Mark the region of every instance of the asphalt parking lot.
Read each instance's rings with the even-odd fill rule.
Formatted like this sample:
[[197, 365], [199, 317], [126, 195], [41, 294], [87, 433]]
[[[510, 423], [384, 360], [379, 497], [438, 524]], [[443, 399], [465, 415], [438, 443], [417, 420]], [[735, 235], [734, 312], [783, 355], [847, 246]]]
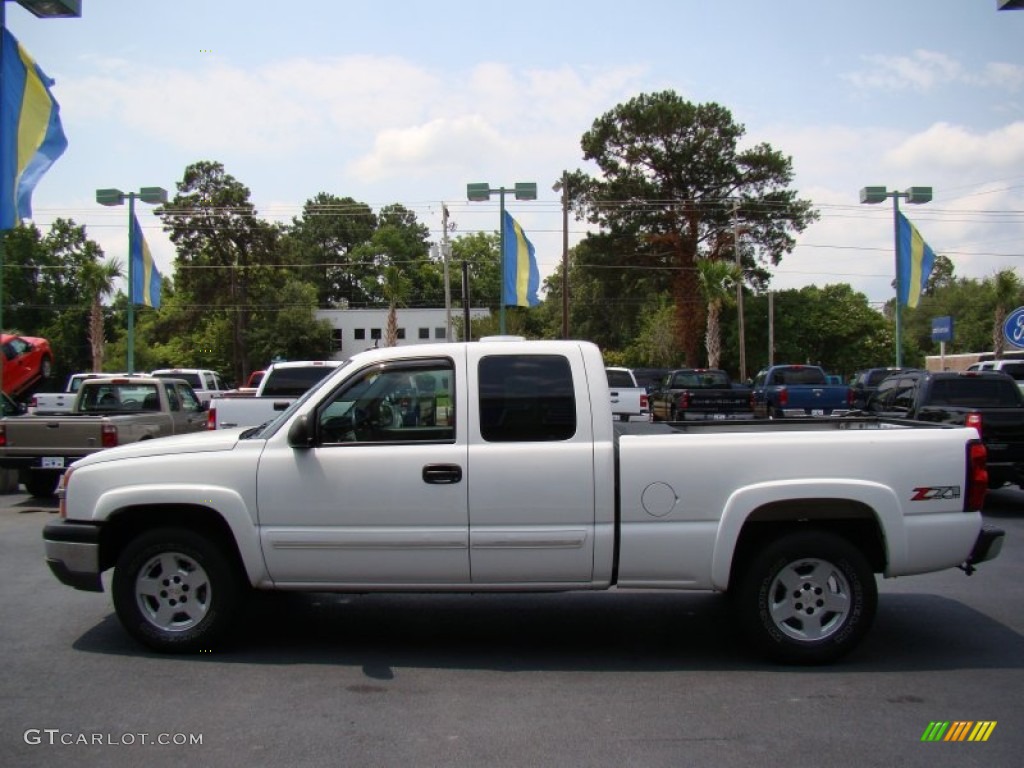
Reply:
[[[0, 685], [0, 765], [7, 766], [318, 766], [929, 766], [1020, 766], [1024, 744], [1024, 492], [1012, 489], [989, 494], [985, 517], [1008, 530], [1002, 555], [969, 578], [956, 570], [883, 582], [876, 626], [863, 646], [837, 666], [809, 669], [774, 667], [751, 658], [734, 634], [720, 597], [703, 594], [617, 593], [488, 596], [480, 595], [417, 596], [269, 595], [255, 601], [246, 615], [242, 640], [230, 652], [186, 657], [158, 656], [132, 644], [114, 618], [109, 595], [76, 592], [57, 583], [43, 563], [40, 532], [57, 507], [19, 494], [0, 495], [0, 640], [4, 661]], [[922, 742], [931, 722], [995, 722], [987, 742]]]

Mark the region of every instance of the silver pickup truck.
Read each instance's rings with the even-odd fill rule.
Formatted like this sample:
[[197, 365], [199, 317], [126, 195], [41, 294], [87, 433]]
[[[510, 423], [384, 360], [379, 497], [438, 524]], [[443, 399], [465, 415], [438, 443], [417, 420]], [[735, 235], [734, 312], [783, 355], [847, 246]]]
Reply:
[[710, 590], [730, 593], [743, 636], [771, 659], [802, 663], [831, 662], [858, 645], [876, 611], [876, 574], [897, 577], [960, 566], [968, 573], [997, 554], [1004, 532], [983, 526], [980, 510], [987, 488], [985, 449], [973, 428], [849, 419], [626, 424], [613, 422], [601, 352], [588, 342], [501, 339], [385, 348], [356, 354], [270, 424], [258, 428], [217, 430], [115, 448], [79, 460], [64, 477], [60, 518], [43, 529], [47, 561], [58, 580], [80, 590], [103, 591], [102, 572], [111, 568], [114, 609], [128, 634], [163, 653], [219, 650], [249, 589], [355, 592], [513, 592], [623, 589]]
[[143, 440], [206, 429], [206, 410], [185, 381], [136, 377], [102, 377], [84, 380], [68, 413], [53, 415], [38, 414], [11, 417], [0, 420], [0, 468], [18, 469], [20, 481], [32, 496], [45, 497], [53, 495], [62, 474], [72, 462], [97, 451]]

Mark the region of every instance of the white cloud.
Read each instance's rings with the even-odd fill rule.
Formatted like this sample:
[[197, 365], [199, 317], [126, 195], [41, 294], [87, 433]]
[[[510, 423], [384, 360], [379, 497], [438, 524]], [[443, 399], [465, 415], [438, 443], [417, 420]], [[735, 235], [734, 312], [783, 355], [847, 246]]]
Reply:
[[946, 54], [918, 49], [910, 56], [871, 55], [863, 57], [868, 69], [846, 75], [846, 79], [861, 89], [903, 90], [908, 89], [927, 91], [941, 84], [963, 79], [965, 75], [961, 64]]
[[1024, 122], [1016, 122], [986, 133], [973, 133], [965, 127], [940, 122], [919, 133], [908, 137], [886, 153], [884, 160], [886, 164], [896, 169], [919, 167], [938, 172], [970, 170], [976, 179], [1002, 175], [1003, 169], [1024, 163]]

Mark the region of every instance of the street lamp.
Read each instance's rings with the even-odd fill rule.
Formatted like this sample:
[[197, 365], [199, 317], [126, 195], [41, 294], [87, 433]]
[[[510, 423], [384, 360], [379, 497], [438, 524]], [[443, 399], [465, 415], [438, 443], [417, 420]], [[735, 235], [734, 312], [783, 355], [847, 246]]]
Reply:
[[889, 191], [883, 186], [872, 186], [862, 188], [860, 192], [860, 203], [865, 204], [875, 204], [884, 202], [888, 197], [893, 199], [894, 250], [896, 285], [895, 322], [896, 367], [902, 367], [902, 349], [901, 344], [902, 328], [902, 314], [900, 300], [902, 291], [899, 261], [899, 198], [905, 198], [909, 204], [922, 204], [932, 201], [932, 187], [910, 187], [905, 192]]
[[134, 202], [136, 198], [151, 204], [166, 204], [168, 200], [168, 192], [160, 187], [142, 187], [138, 193], [134, 192], [124, 193], [117, 188], [96, 189], [96, 202], [106, 206], [118, 206], [123, 204], [127, 197], [128, 203], [129, 244], [128, 253], [128, 299], [127, 372], [134, 373], [134, 303], [135, 299], [133, 295], [134, 277], [135, 228]]
[[501, 286], [499, 316], [499, 331], [503, 336], [506, 332], [505, 309], [506, 302], [505, 291], [505, 241], [506, 237], [505, 224], [505, 196], [507, 192], [514, 191], [516, 200], [536, 200], [537, 194], [537, 183], [526, 183], [518, 182], [512, 190], [502, 187], [492, 189], [488, 183], [467, 183], [467, 196], [469, 201], [488, 201], [492, 193], [498, 193], [500, 202], [500, 282]]

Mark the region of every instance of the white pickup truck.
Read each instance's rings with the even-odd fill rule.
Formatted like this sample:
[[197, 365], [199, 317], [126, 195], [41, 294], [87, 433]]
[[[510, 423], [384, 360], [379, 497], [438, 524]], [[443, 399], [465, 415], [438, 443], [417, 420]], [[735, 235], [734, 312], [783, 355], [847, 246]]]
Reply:
[[649, 405], [649, 397], [646, 388], [638, 385], [631, 369], [622, 367], [606, 367], [606, 373], [613, 418], [618, 421], [651, 421], [651, 413]]
[[357, 354], [267, 426], [168, 438], [104, 451], [76, 462], [63, 478], [59, 518], [43, 529], [47, 563], [59, 581], [81, 590], [103, 591], [102, 573], [112, 567], [113, 607], [128, 634], [161, 652], [196, 652], [220, 646], [247, 590], [486, 592], [634, 589], [721, 591], [731, 593], [741, 631], [757, 649], [776, 660], [797, 663], [828, 663], [857, 646], [873, 621], [877, 595], [875, 574], [893, 577], [959, 567], [969, 573], [999, 552], [1004, 532], [983, 525], [980, 511], [986, 488], [985, 450], [974, 429], [864, 419], [614, 425], [599, 348], [587, 342], [484, 340], [471, 343], [386, 348]]
[[290, 361], [271, 365], [262, 378], [254, 393], [240, 391], [223, 393], [213, 396], [209, 403], [208, 423], [209, 429], [220, 429], [260, 425], [272, 420], [285, 410], [299, 397], [340, 365], [340, 361]]

